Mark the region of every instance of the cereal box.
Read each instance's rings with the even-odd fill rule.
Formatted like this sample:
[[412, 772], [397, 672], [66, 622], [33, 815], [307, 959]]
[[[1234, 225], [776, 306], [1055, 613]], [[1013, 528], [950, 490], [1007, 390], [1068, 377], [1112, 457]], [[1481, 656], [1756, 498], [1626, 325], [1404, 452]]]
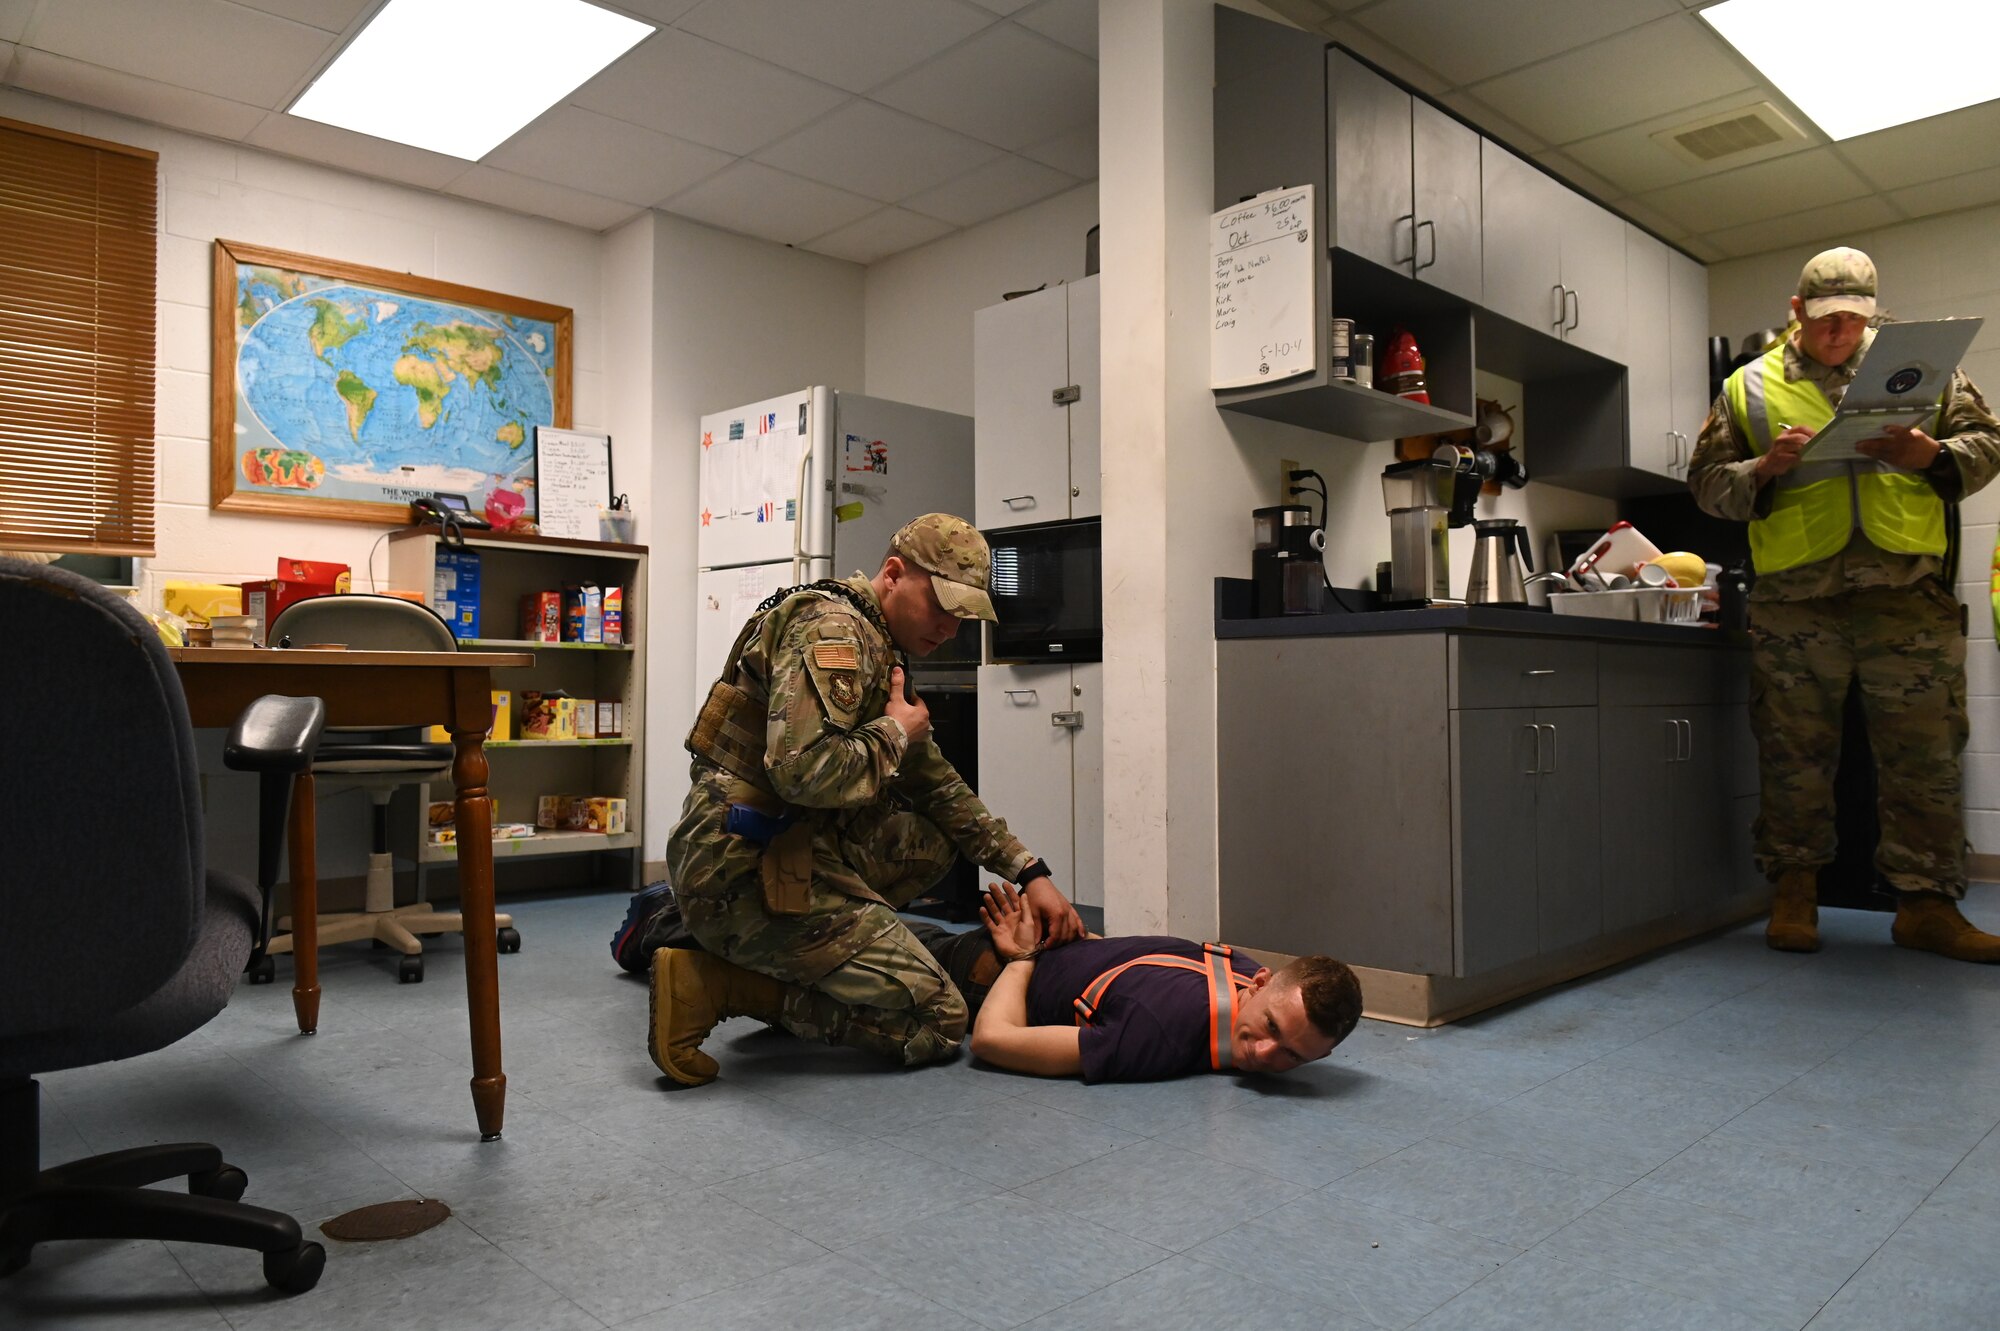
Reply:
[[559, 692], [523, 691], [520, 696], [519, 739], [525, 741], [573, 740], [577, 738], [576, 719], [576, 699]]

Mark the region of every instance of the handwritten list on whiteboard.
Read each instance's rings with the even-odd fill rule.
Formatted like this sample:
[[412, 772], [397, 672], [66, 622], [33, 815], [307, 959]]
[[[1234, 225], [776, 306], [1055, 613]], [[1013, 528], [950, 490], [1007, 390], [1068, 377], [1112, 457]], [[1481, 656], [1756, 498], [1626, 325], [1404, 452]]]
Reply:
[[1211, 388], [1232, 388], [1266, 383], [1311, 372], [1316, 368], [1316, 275], [1321, 264], [1313, 234], [1314, 186], [1270, 191], [1212, 215], [1213, 294], [1210, 357]]
[[599, 509], [609, 504], [612, 495], [611, 446], [608, 434], [537, 426], [535, 439], [537, 456], [538, 526], [541, 535], [568, 539], [599, 540]]

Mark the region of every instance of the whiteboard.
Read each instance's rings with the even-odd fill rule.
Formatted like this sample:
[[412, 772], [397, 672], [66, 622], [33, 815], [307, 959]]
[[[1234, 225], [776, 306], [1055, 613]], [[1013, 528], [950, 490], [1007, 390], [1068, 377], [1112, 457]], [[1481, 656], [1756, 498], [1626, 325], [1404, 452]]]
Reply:
[[542, 536], [593, 541], [600, 539], [599, 509], [608, 506], [612, 497], [611, 444], [607, 434], [540, 426], [536, 428], [536, 453], [537, 523]]
[[1271, 191], [1211, 215], [1213, 285], [1210, 355], [1211, 389], [1253, 386], [1315, 371], [1316, 363], [1316, 276], [1322, 264], [1313, 234], [1314, 186], [1308, 185]]

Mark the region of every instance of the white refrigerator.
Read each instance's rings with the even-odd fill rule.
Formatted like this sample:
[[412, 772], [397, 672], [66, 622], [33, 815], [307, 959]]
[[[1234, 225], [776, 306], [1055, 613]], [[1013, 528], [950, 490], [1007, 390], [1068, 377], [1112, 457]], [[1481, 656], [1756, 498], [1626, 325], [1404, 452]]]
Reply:
[[702, 418], [699, 439], [698, 577], [695, 636], [695, 707], [704, 701], [738, 632], [754, 608], [775, 590], [800, 583], [878, 569], [894, 533], [911, 518], [936, 510], [971, 518], [974, 498], [972, 418], [815, 386]]

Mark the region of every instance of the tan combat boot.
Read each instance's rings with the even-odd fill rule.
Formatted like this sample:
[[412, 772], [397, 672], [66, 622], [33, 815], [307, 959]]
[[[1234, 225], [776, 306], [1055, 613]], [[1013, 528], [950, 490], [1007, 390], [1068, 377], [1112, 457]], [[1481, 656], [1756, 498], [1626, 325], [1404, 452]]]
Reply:
[[1893, 943], [1903, 947], [1934, 952], [1953, 959], [1983, 963], [2000, 963], [2000, 938], [1982, 931], [1963, 917], [1955, 900], [1941, 893], [1916, 891], [1901, 893], [1892, 932]]
[[1821, 948], [1817, 930], [1817, 871], [1813, 869], [1791, 869], [1780, 873], [1776, 882], [1770, 918], [1766, 933], [1767, 943], [1772, 949], [1797, 952], [1815, 952]]
[[777, 979], [748, 970], [707, 952], [662, 947], [655, 952], [651, 971], [648, 1053], [661, 1071], [683, 1085], [698, 1086], [716, 1079], [718, 1065], [698, 1047], [717, 1023], [728, 1016], [749, 1015], [774, 1025], [781, 1021], [786, 986]]

